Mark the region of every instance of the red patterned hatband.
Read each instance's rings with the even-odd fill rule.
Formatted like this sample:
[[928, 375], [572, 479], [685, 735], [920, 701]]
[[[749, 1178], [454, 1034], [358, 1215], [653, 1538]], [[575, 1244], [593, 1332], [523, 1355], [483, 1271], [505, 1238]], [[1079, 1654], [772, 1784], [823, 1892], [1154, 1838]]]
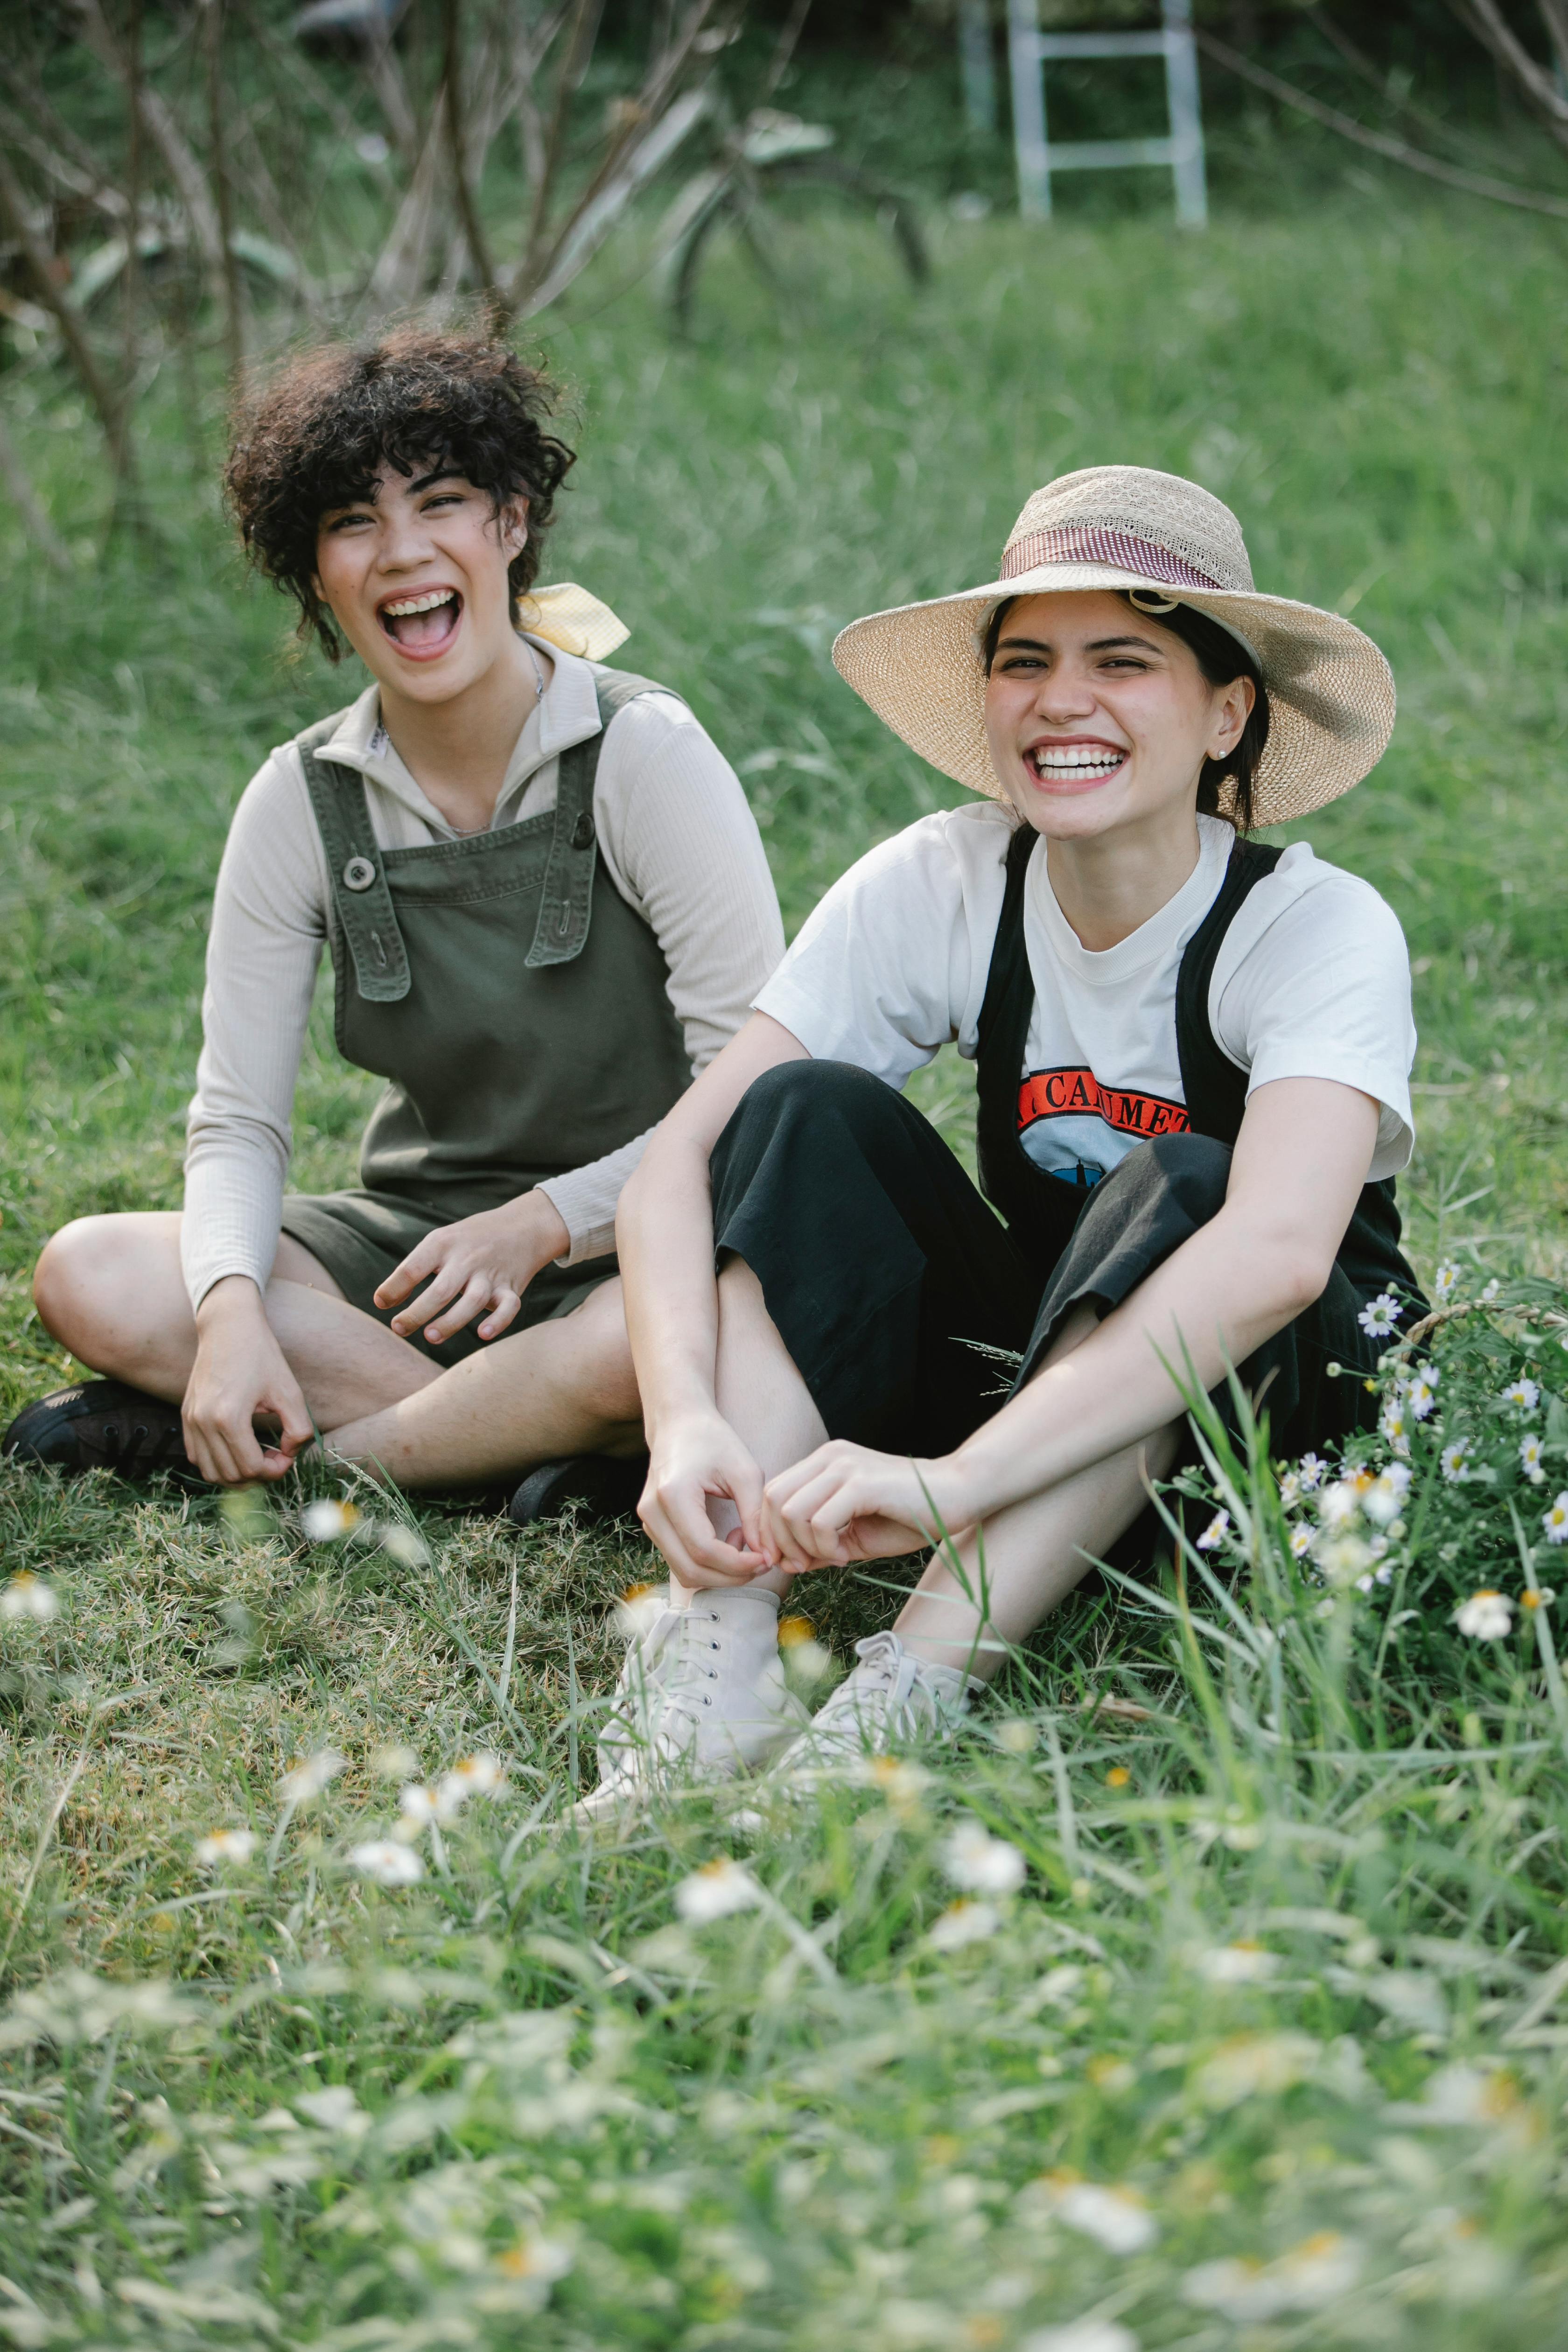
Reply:
[[1163, 547], [1123, 530], [1087, 525], [1046, 527], [1026, 534], [1008, 546], [1001, 562], [1000, 577], [1009, 580], [1042, 565], [1056, 562], [1087, 562], [1109, 564], [1165, 585], [1218, 589], [1221, 585]]

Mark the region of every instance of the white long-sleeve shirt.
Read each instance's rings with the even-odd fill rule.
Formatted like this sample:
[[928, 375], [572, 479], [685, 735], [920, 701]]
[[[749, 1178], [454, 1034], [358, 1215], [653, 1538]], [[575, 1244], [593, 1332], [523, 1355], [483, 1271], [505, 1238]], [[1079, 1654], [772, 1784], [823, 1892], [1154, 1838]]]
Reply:
[[[291, 1143], [292, 1104], [331, 899], [325, 858], [297, 748], [275, 749], [245, 790], [229, 831], [215, 895], [204, 1004], [204, 1044], [188, 1120], [182, 1255], [193, 1307], [221, 1277], [241, 1273], [264, 1286], [272, 1268]], [[729, 1042], [784, 950], [781, 914], [755, 822], [733, 770], [691, 713], [670, 694], [647, 694], [622, 707], [604, 732], [593, 802], [599, 845], [615, 888], [651, 927], [668, 968], [668, 990], [695, 1075]], [[592, 665], [540, 640], [554, 668], [518, 740], [490, 824], [495, 830], [554, 808], [560, 755], [601, 730]], [[363, 774], [374, 838], [383, 848], [416, 847], [457, 837], [396, 753], [381, 724], [378, 690], [373, 684], [352, 707], [319, 755]], [[571, 1234], [570, 1265], [612, 1249], [616, 1201], [647, 1139], [642, 1135], [599, 1160], [541, 1185]]]

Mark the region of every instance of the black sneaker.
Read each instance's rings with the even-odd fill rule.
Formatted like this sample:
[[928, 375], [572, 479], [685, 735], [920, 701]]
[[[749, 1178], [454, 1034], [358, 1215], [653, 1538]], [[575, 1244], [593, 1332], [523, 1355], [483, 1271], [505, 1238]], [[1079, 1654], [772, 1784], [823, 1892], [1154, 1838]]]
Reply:
[[0, 1454], [35, 1466], [56, 1467], [68, 1475], [103, 1468], [129, 1480], [145, 1480], [162, 1474], [203, 1484], [184, 1448], [180, 1408], [114, 1380], [92, 1380], [59, 1390], [25, 1407], [0, 1437]]
[[581, 1524], [598, 1525], [623, 1518], [633, 1518], [647, 1474], [647, 1456], [622, 1458], [588, 1455], [546, 1463], [529, 1475], [513, 1494], [507, 1516], [521, 1528], [556, 1517], [569, 1508], [575, 1508]]

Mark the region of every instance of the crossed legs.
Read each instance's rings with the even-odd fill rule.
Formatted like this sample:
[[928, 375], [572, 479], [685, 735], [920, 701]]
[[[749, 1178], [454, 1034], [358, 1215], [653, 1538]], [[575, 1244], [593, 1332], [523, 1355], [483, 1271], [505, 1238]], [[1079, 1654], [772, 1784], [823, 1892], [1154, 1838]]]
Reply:
[[[499, 1339], [447, 1370], [346, 1301], [327, 1269], [297, 1242], [283, 1236], [264, 1299], [267, 1315], [330, 1451], [413, 1487], [477, 1485], [516, 1477], [539, 1462], [578, 1452], [636, 1454], [642, 1446], [640, 1410], [616, 1282], [599, 1286], [574, 1312]], [[82, 1219], [62, 1229], [46, 1246], [35, 1276], [35, 1298], [45, 1327], [84, 1364], [174, 1403], [183, 1400], [196, 1352], [196, 1331], [180, 1266], [180, 1218], [176, 1213], [142, 1213]]]

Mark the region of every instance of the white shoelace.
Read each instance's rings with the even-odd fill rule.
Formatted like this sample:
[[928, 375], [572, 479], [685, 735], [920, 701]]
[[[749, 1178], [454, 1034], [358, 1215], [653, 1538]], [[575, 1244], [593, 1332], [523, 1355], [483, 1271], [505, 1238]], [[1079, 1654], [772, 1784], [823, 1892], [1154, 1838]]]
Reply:
[[722, 1646], [714, 1631], [721, 1622], [716, 1612], [690, 1608], [664, 1611], [643, 1638], [628, 1652], [616, 1706], [600, 1743], [616, 1753], [619, 1761], [627, 1763], [650, 1736], [656, 1744], [671, 1717], [694, 1724], [700, 1720], [700, 1708], [711, 1706], [711, 1696], [700, 1685], [719, 1679], [714, 1656]]
[[856, 1643], [857, 1665], [824, 1705], [813, 1727], [814, 1732], [850, 1737], [858, 1742], [868, 1727], [910, 1737], [922, 1728], [919, 1709], [910, 1703], [919, 1688], [933, 1715], [940, 1710], [936, 1693], [921, 1686], [921, 1662], [906, 1652], [896, 1633], [884, 1632]]

